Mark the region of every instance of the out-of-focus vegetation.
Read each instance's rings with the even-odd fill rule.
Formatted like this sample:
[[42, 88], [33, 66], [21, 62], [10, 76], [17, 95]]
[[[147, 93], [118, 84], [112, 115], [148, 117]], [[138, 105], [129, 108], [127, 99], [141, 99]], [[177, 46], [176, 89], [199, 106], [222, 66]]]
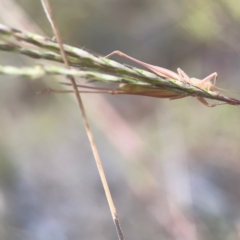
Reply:
[[[240, 182], [239, 166], [240, 152], [239, 107], [227, 105], [209, 109], [193, 98], [172, 101], [133, 96], [106, 96], [84, 95], [83, 99], [87, 110], [117, 208], [124, 233], [127, 239], [239, 239], [240, 197], [238, 186]], [[22, 78], [0, 77], [0, 104], [0, 239], [29, 239], [34, 240], [51, 239], [110, 239], [117, 238], [78, 108], [70, 95], [37, 95], [36, 92], [50, 85], [57, 88], [56, 79], [41, 79], [33, 81]], [[192, 77], [203, 78], [213, 72], [218, 72], [219, 76], [217, 82], [218, 87], [239, 92], [240, 60], [240, 14], [238, 1], [208, 1], [204, 0], [182, 1], [144, 1], [108, 0], [88, 1], [81, 0], [61, 1], [52, 1], [55, 18], [65, 42], [78, 47], [84, 47], [100, 54], [105, 55], [117, 49], [143, 61], [175, 71], [179, 67]], [[16, 1], [0, 0], [0, 21], [8, 25], [28, 31], [39, 32], [35, 23], [49, 36], [53, 35], [43, 12], [39, 1], [21, 0]], [[40, 63], [29, 58], [0, 52], [1, 65], [25, 66]], [[134, 66], [132, 62], [116, 57], [117, 60]], [[228, 91], [227, 95], [239, 98], [237, 94]]]

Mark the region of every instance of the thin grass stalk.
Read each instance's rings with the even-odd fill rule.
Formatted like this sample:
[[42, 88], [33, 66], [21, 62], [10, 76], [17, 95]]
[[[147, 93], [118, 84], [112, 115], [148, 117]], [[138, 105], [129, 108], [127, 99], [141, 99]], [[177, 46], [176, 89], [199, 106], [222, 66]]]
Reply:
[[[86, 113], [76, 82], [73, 76], [67, 76], [70, 80], [73, 87], [73, 90], [76, 96], [85, 124], [86, 130], [92, 150], [96, 163], [100, 176], [102, 183], [107, 199], [111, 213], [116, 229], [119, 240], [124, 240], [123, 232], [122, 231], [120, 225], [119, 219], [117, 213], [110, 191], [101, 161], [92, 132], [90, 126]], [[67, 59], [60, 35], [59, 31], [55, 22], [53, 19], [52, 9], [48, 0], [41, 0], [44, 9], [48, 19], [52, 27], [53, 31], [58, 43], [60, 48], [60, 52], [64, 62], [66, 68], [70, 70], [70, 66]]]

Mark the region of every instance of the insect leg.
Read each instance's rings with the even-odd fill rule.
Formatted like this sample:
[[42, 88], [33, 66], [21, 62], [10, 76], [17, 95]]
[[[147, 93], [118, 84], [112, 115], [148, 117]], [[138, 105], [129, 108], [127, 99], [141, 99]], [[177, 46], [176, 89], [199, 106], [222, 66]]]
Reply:
[[182, 69], [178, 68], [177, 71], [179, 75], [182, 82], [187, 83], [188, 83], [192, 84], [191, 79], [189, 77]]
[[153, 65], [140, 61], [122, 52], [118, 51], [115, 51], [105, 56], [105, 58], [107, 58], [113, 55], [118, 55], [122, 57], [124, 57], [143, 66], [147, 68], [156, 74], [163, 77], [170, 78], [178, 80], [180, 80], [180, 76], [176, 73], [170, 70]]
[[203, 104], [208, 107], [215, 107], [215, 106], [227, 104], [228, 103], [223, 103], [209, 104], [205, 99], [201, 97], [197, 97], [198, 100]]
[[213, 80], [213, 91], [216, 86], [216, 82], [218, 74], [216, 72], [214, 73], [213, 73], [206, 77], [201, 81], [201, 85], [203, 83], [209, 82], [207, 81], [211, 81], [212, 78]]

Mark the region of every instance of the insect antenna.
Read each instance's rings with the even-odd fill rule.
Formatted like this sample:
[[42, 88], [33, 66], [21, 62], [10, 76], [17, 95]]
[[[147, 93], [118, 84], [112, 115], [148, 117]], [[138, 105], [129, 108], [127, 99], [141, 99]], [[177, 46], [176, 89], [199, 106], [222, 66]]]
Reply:
[[223, 88], [215, 87], [217, 89], [223, 91], [235, 93], [240, 94], [240, 92], [236, 91], [228, 90]]

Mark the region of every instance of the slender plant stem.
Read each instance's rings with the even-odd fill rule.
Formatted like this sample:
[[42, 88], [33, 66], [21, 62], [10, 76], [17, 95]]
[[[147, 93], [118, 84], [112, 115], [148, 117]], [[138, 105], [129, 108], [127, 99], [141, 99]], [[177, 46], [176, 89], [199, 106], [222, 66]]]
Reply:
[[[78, 102], [78, 104], [81, 110], [85, 125], [87, 133], [92, 150], [97, 166], [103, 186], [107, 199], [113, 220], [115, 225], [119, 240], [124, 240], [123, 232], [122, 231], [120, 225], [119, 219], [117, 213], [110, 191], [104, 171], [101, 161], [92, 132], [89, 124], [84, 106], [75, 80], [73, 76], [69, 76], [68, 78], [70, 79], [75, 94]], [[51, 25], [55, 36], [59, 45], [61, 54], [64, 61], [64, 63], [67, 69], [71, 69], [69, 64], [65, 53], [60, 35], [54, 20], [53, 21], [53, 16], [51, 7], [48, 0], [41, 0], [44, 10]]]

